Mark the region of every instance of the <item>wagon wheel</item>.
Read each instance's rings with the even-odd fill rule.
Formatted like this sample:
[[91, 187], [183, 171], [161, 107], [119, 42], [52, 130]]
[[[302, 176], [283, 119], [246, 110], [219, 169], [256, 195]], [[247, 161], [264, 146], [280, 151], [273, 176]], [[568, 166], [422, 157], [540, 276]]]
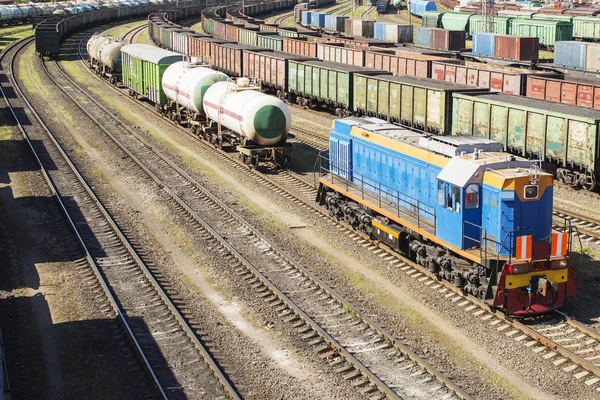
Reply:
[[582, 185], [584, 189], [590, 191], [594, 191], [596, 186], [596, 180], [594, 175], [591, 175]]

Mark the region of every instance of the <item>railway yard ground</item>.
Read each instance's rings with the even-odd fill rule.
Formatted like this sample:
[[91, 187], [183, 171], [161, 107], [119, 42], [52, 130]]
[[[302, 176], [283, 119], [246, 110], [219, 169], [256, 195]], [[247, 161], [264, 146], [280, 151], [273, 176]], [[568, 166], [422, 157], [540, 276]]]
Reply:
[[[65, 41], [57, 65], [47, 61], [48, 74], [30, 44], [17, 56], [15, 77], [43, 121], [154, 276], [238, 394], [243, 399], [361, 399], [370, 397], [349, 382], [357, 371], [337, 357], [278, 300], [267, 296], [259, 279], [247, 275], [235, 253], [252, 263], [269, 265], [264, 272], [275, 285], [283, 277], [300, 283], [281, 289], [330, 331], [341, 336], [353, 355], [361, 357], [360, 340], [344, 337], [342, 331], [360, 324], [359, 318], [343, 307], [319, 315], [317, 305], [302, 297], [304, 276], [284, 263], [280, 250], [308, 270], [355, 307], [467, 393], [476, 399], [600, 399], [600, 381], [565, 359], [515, 329], [508, 321], [480, 308], [418, 270], [309, 206], [315, 161], [319, 151], [326, 149], [331, 115], [291, 106], [295, 152], [286, 172], [298, 179], [298, 187], [283, 189], [272, 182], [285, 182], [285, 173], [270, 171], [257, 172], [241, 166], [229, 155], [187, 134], [180, 128], [93, 75], [78, 55], [82, 40], [94, 31], [85, 31]], [[154, 398], [156, 390], [89, 264], [4, 100], [0, 100], [0, 319], [13, 398], [90, 399]], [[163, 352], [148, 355], [161, 383], [168, 382], [168, 397], [182, 399], [226, 398], [219, 385], [204, 384], [215, 377], [209, 372], [192, 375], [206, 363], [197, 349], [186, 350], [188, 335], [175, 330], [175, 323], [162, 330], [145, 328], [151, 318], [145, 309], [158, 306], [153, 300], [126, 311], [145, 349], [157, 347]], [[600, 233], [584, 235], [585, 224], [573, 244], [578, 296], [568, 300], [563, 312], [600, 331]], [[559, 186], [555, 188], [556, 205], [591, 218], [597, 216], [599, 197]], [[403, 369], [408, 357], [401, 357], [372, 331], [373, 344], [383, 344], [369, 361], [376, 373], [385, 375], [388, 364]], [[58, 173], [61, 165], [42, 128], [32, 129], [32, 140], [42, 152], [49, 174]], [[80, 110], [68, 93], [94, 109], [104, 128]], [[27, 129], [38, 125], [33, 114], [23, 106], [17, 114]], [[79, 226], [85, 230], [109, 231], [104, 224], [96, 228], [83, 209]], [[110, 28], [113, 35], [123, 35], [142, 23], [134, 22]], [[4, 37], [21, 38], [32, 33], [22, 30], [0, 35], [0, 46], [5, 47]], [[405, 398], [441, 398], [416, 389]], [[8, 88], [8, 60], [3, 60], [1, 84]], [[145, 28], [134, 37], [136, 43], [150, 42]], [[424, 374], [410, 364], [411, 382]], [[247, 225], [226, 225], [237, 214]], [[133, 285], [122, 276], [108, 285]], [[118, 137], [124, 148], [119, 147], [106, 131]], [[198, 220], [211, 222], [215, 234]], [[108, 110], [100, 113], [92, 98]], [[109, 111], [123, 122], [109, 121]], [[81, 84], [89, 97], [73, 88]], [[68, 202], [81, 201], [79, 191]], [[341, 323], [326, 319], [345, 316]], [[18, 96], [11, 88], [10, 101]], [[61, 75], [60, 67], [72, 81]]]

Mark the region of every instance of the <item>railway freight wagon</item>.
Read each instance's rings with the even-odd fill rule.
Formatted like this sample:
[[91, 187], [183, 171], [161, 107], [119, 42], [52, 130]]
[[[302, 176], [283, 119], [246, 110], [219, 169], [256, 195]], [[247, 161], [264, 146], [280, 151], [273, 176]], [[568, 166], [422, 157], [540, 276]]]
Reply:
[[525, 69], [506, 67], [481, 63], [466, 62], [465, 66], [457, 63], [451, 64], [444, 61], [433, 61], [432, 68], [431, 78], [451, 82], [482, 88], [489, 89], [493, 91], [517, 95], [526, 95], [528, 88], [528, 83], [531, 78], [556, 78], [563, 75]]
[[[350, 224], [357, 230], [408, 256], [437, 276], [511, 315], [530, 315], [547, 312], [563, 306], [566, 297], [576, 295], [572, 265], [567, 253], [569, 245], [560, 246], [560, 236], [552, 233], [553, 180], [551, 175], [540, 171], [536, 162], [504, 153], [500, 143], [477, 137], [429, 136], [371, 117], [335, 120], [329, 139], [329, 156], [318, 158], [319, 187], [316, 202], [328, 209], [331, 215]], [[530, 242], [532, 247], [523, 252], [522, 242]], [[549, 254], [558, 245], [559, 250]]]
[[537, 76], [533, 75], [528, 77], [525, 96], [529, 97], [585, 107], [600, 110], [600, 81], [596, 80], [579, 78], [575, 80], [565, 80], [557, 77]]
[[535, 37], [539, 38], [539, 44], [549, 49], [553, 49], [556, 42], [572, 40], [573, 36], [573, 23], [562, 21], [532, 20], [533, 19], [525, 20], [516, 18], [511, 21], [510, 35], [525, 37]]
[[576, 106], [556, 103], [524, 97], [501, 94], [471, 94], [455, 93], [453, 114], [452, 135], [473, 135], [498, 141], [511, 153], [544, 161], [548, 169], [556, 169], [558, 179], [568, 184], [581, 186], [589, 190], [594, 190], [599, 167], [598, 160], [600, 133], [600, 111]]
[[149, 99], [152, 102], [159, 106], [163, 106], [167, 102], [167, 98], [161, 86], [162, 77], [165, 71], [170, 65], [183, 59], [181, 54], [176, 53], [149, 45], [137, 44], [126, 45], [121, 48], [122, 58], [122, 77], [123, 83], [129, 90], [130, 95]]
[[469, 86], [428, 79], [424, 79], [408, 76], [372, 75], [366, 75], [358, 73], [354, 75], [353, 100], [353, 111], [370, 116], [374, 116], [429, 132], [444, 135], [450, 134], [452, 126], [452, 94], [457, 92], [488, 91]]
[[289, 60], [288, 65], [288, 93], [295, 98], [297, 103], [306, 106], [321, 104], [333, 107], [338, 115], [346, 115], [350, 113], [353, 102], [355, 74], [374, 75], [382, 74], [382, 71], [360, 67], [317, 60], [311, 61], [301, 61]]

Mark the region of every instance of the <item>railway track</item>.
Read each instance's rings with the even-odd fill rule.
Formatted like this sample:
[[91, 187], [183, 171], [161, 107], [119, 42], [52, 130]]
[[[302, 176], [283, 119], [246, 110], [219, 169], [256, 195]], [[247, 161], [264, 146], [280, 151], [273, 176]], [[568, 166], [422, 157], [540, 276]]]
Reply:
[[[14, 76], [13, 65], [15, 56], [28, 42], [22, 42], [23, 46], [14, 52], [10, 64], [11, 83], [19, 97], [7, 101], [11, 109], [26, 108], [34, 117], [29, 124], [20, 127], [67, 219], [86, 255], [87, 259], [109, 300], [161, 398], [178, 398], [200, 386], [215, 398], [227, 398], [240, 399], [236, 391], [196, 335], [190, 324], [177, 309], [152, 274], [152, 270], [130, 242], [125, 233], [87, 183], [57, 139], [27, 100]], [[11, 111], [17, 120], [17, 112]]]
[[320, 151], [328, 151], [328, 139], [320, 135], [300, 126], [296, 125], [292, 125], [292, 134], [294, 134], [294, 140], [298, 142], [304, 143]]
[[589, 242], [600, 243], [600, 220], [579, 214], [563, 208], [554, 206], [554, 215], [569, 222], [572, 227], [576, 228], [575, 233], [581, 241]]
[[[541, 327], [539, 332], [535, 327], [530, 327], [519, 321], [511, 319], [499, 312], [490, 308], [478, 299], [471, 296], [466, 296], [458, 289], [448, 282], [441, 281], [426, 269], [381, 244], [377, 244], [367, 247], [387, 261], [391, 267], [396, 268], [410, 276], [419, 284], [427, 286], [460, 308], [463, 312], [488, 323], [492, 329], [496, 329], [531, 349], [534, 355], [547, 360], [556, 357], [559, 353], [566, 361], [556, 358], [555, 366], [562, 369], [566, 372], [571, 373], [574, 379], [580, 380], [586, 385], [600, 390], [598, 367], [593, 361], [580, 356], [577, 349], [560, 345], [546, 329], [553, 326], [557, 327], [564, 322], [558, 322], [553, 325], [546, 324]], [[316, 206], [314, 202], [315, 191], [311, 180], [304, 177], [299, 177], [288, 171], [283, 171], [276, 174], [268, 175], [258, 173], [252, 170], [246, 170], [247, 175], [251, 178], [300, 205], [311, 209], [316, 213], [328, 215], [325, 211]], [[369, 244], [370, 238], [355, 231], [342, 221], [338, 221], [332, 218], [340, 226], [347, 230], [353, 239], [365, 247]], [[574, 324], [579, 326], [580, 330], [594, 332], [592, 329], [569, 318]], [[586, 341], [590, 345], [594, 344], [589, 337]], [[237, 163], [239, 168], [244, 168]], [[230, 159], [229, 162], [236, 163]]]
[[[319, 357], [330, 363], [351, 385], [372, 398], [399, 398], [417, 394], [418, 398], [449, 398], [468, 399], [469, 395], [419, 357], [286, 253], [233, 210], [151, 146], [98, 102], [88, 93], [87, 102], [95, 103], [94, 109], [102, 110], [105, 119], [111, 119], [122, 126], [112, 132], [115, 144], [142, 168], [149, 169], [146, 173], [166, 190], [172, 192], [181, 212], [194, 221], [223, 257], [231, 259], [232, 271], [256, 290], [257, 297], [276, 307], [279, 312], [316, 351]], [[265, 184], [280, 187], [295, 180], [296, 188], [307, 187], [306, 196], [312, 195], [314, 188], [304, 181], [285, 172], [279, 172], [272, 181], [270, 176], [257, 174]], [[231, 159], [231, 155], [218, 151], [221, 156], [253, 175], [257, 173]], [[67, 85], [80, 93], [86, 92], [71, 80]], [[200, 142], [213, 152], [213, 147], [204, 142]]]
[[134, 43], [135, 37], [141, 33], [144, 29], [147, 29], [147, 23], [145, 23], [137, 27], [135, 27], [128, 31], [124, 33], [120, 39], [122, 41], [126, 43], [130, 44]]

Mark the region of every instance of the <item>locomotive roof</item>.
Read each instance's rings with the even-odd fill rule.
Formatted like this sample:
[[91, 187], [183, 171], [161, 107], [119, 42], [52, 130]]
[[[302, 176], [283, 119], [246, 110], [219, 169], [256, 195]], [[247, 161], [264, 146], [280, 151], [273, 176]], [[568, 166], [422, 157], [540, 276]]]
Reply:
[[165, 64], [183, 60], [183, 56], [180, 54], [153, 46], [144, 44], [129, 44], [122, 47], [121, 51], [138, 59], [150, 62], [156, 64]]

